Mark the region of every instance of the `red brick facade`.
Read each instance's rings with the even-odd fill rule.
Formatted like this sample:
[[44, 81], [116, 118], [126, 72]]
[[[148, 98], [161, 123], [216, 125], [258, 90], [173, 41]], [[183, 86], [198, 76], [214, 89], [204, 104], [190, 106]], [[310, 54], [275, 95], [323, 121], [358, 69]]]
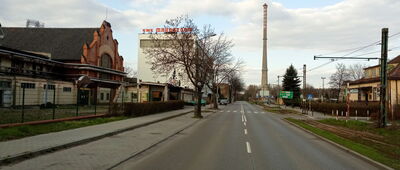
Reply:
[[[113, 38], [111, 26], [108, 22], [104, 21], [100, 27], [99, 31], [94, 31], [93, 36], [93, 41], [89, 44], [84, 44], [82, 48], [83, 48], [83, 54], [81, 57], [81, 64], [88, 64], [97, 66], [102, 67], [102, 56], [108, 56], [111, 62], [109, 70], [110, 69], [124, 72], [123, 61], [123, 57], [119, 55], [118, 48], [118, 41]], [[95, 71], [88, 71], [82, 70], [80, 74], [85, 74], [91, 77], [96, 77], [101, 78], [100, 73]], [[110, 75], [110, 80], [122, 81], [123, 76], [115, 75]]]

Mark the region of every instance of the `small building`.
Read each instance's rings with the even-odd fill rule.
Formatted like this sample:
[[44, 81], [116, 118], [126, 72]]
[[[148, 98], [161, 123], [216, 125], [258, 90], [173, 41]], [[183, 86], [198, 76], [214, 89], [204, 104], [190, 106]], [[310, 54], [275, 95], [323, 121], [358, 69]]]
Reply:
[[[380, 101], [380, 65], [376, 65], [370, 67], [364, 68], [365, 73], [365, 77], [361, 79], [353, 81], [348, 82], [349, 86], [350, 97], [350, 101], [376, 102]], [[399, 55], [388, 62], [388, 83], [387, 87], [389, 107], [389, 111], [392, 112], [397, 108], [400, 109], [399, 104], [400, 106], [400, 55]]]

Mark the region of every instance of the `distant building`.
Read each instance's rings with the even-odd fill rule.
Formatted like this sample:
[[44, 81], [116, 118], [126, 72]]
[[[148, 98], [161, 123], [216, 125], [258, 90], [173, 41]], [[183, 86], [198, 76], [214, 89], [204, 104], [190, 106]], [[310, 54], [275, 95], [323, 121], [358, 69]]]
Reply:
[[[75, 104], [78, 98], [80, 104], [90, 104], [115, 100], [120, 96], [123, 82], [125, 76], [123, 64], [123, 57], [119, 55], [118, 48], [118, 41], [113, 38], [111, 24], [105, 21], [97, 28], [36, 28], [14, 27], [1, 27], [5, 34], [4, 38], [0, 40], [0, 106], [20, 106], [22, 101], [21, 97], [23, 92], [25, 93], [25, 105], [38, 105], [53, 101], [53, 94], [56, 98], [56, 104]], [[79, 87], [77, 81], [84, 76], [87, 84], [85, 84]]]

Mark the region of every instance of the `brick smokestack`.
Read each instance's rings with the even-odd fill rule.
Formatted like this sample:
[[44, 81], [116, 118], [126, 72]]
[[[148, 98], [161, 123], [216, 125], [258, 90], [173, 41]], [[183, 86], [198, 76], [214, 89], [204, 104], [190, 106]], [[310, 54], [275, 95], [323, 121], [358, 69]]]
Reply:
[[262, 90], [267, 90], [268, 80], [268, 75], [267, 58], [267, 10], [268, 6], [269, 5], [265, 4], [263, 6], [263, 47], [262, 64], [262, 71], [261, 84]]

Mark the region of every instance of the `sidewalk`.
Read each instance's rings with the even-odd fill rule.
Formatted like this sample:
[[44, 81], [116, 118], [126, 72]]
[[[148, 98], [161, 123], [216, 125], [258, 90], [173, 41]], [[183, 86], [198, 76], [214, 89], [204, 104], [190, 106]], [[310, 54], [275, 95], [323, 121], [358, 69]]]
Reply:
[[0, 169], [9, 170], [40, 169], [52, 170], [67, 169], [81, 170], [92, 169], [111, 169], [128, 160], [134, 159], [141, 154], [152, 149], [152, 152], [156, 152], [160, 143], [168, 141], [172, 137], [176, 135], [186, 135], [182, 131], [191, 127], [198, 122], [206, 121], [215, 111], [209, 111], [202, 113], [205, 118], [201, 119], [193, 118], [193, 114], [187, 114], [156, 123], [150, 124], [150, 125], [127, 131], [118, 134], [80, 145], [35, 157], [19, 162], [2, 166], [1, 165]]
[[193, 107], [185, 107], [184, 109], [166, 112], [157, 114], [134, 118], [102, 124], [63, 131], [39, 135], [10, 141], [0, 142], [0, 165], [7, 162], [26, 158], [57, 150], [82, 144], [106, 137], [154, 123], [169, 119], [189, 113], [193, 111]]

